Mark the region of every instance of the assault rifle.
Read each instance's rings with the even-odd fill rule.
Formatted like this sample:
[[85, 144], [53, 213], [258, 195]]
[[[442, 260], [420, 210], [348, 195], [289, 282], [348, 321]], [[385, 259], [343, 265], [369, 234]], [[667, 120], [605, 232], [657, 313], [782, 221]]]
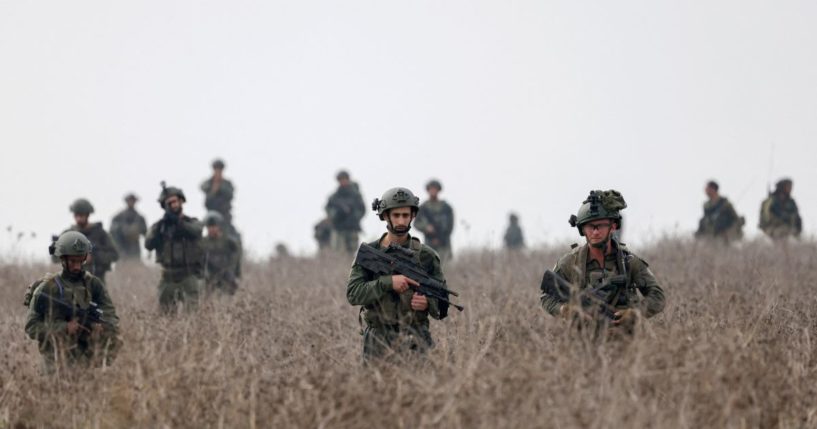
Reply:
[[464, 310], [463, 306], [453, 303], [448, 299], [449, 295], [459, 296], [458, 292], [448, 289], [444, 283], [428, 275], [416, 262], [414, 252], [401, 246], [389, 245], [391, 253], [387, 253], [364, 243], [360, 246], [355, 259], [355, 263], [370, 271], [380, 275], [389, 275], [398, 274], [403, 275], [417, 282], [419, 286], [410, 286], [415, 292], [436, 299], [441, 303], [440, 310], [441, 319], [447, 315], [447, 309], [449, 305], [460, 311]]
[[87, 309], [80, 308], [51, 295], [42, 292], [38, 297], [34, 304], [37, 312], [41, 314], [46, 314], [51, 309], [67, 321], [75, 319], [85, 328], [90, 330], [92, 324], [103, 324], [113, 326], [111, 322], [103, 318], [103, 310], [99, 308], [98, 304], [94, 302], [90, 302]]
[[[621, 294], [618, 290], [623, 287], [627, 280], [622, 276], [616, 276], [612, 279], [608, 283], [597, 288], [590, 288], [579, 290], [564, 278], [550, 270], [546, 270], [540, 287], [543, 293], [547, 294], [555, 298], [559, 303], [567, 303], [575, 298], [578, 302], [583, 310], [590, 314], [598, 314], [610, 320], [615, 320], [616, 308], [608, 300], [611, 295]], [[611, 292], [611, 288], [616, 289]]]

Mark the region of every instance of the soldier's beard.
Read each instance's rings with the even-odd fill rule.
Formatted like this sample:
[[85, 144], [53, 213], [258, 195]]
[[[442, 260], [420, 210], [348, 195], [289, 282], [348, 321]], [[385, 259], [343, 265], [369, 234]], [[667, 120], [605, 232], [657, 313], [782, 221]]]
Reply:
[[63, 265], [63, 271], [62, 276], [67, 279], [71, 281], [79, 281], [84, 277], [85, 273], [84, 269], [81, 269], [75, 272], [74, 271], [70, 271], [66, 265]]
[[410, 225], [406, 226], [398, 226], [396, 227], [391, 224], [391, 222], [387, 222], [387, 228], [390, 233], [399, 237], [402, 237], [407, 235], [411, 228], [411, 226]]

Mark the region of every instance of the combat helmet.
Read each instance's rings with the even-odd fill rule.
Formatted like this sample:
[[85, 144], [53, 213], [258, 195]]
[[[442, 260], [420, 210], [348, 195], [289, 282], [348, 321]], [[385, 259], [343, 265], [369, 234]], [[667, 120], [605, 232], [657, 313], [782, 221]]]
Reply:
[[419, 198], [415, 196], [411, 190], [401, 187], [397, 187], [386, 190], [380, 199], [375, 199], [372, 204], [372, 210], [377, 212], [380, 219], [383, 220], [385, 212], [395, 208], [410, 207], [416, 212], [419, 208]]
[[208, 211], [203, 220], [206, 226], [222, 226], [224, 222], [224, 218], [221, 213], [216, 211], [212, 210]]
[[184, 202], [186, 202], [186, 198], [182, 190], [179, 188], [171, 186], [172, 187], [166, 187], [165, 182], [161, 182], [162, 190], [158, 199], [161, 208], [165, 209], [165, 202], [168, 198], [172, 196], [176, 196]]
[[620, 227], [622, 218], [619, 212], [628, 206], [619, 191], [611, 190], [606, 191], [596, 190], [590, 192], [588, 197], [583, 202], [576, 215], [571, 215], [569, 222], [571, 226], [576, 227], [579, 231], [580, 235], [584, 236], [583, 225], [591, 221], [601, 219], [613, 219]]
[[89, 215], [94, 212], [94, 208], [88, 200], [84, 198], [79, 198], [72, 203], [69, 208], [72, 213], [77, 214]]
[[92, 243], [82, 233], [75, 231], [67, 231], [60, 235], [49, 247], [49, 253], [54, 256], [58, 257], [69, 256], [85, 256], [91, 252], [93, 248]]

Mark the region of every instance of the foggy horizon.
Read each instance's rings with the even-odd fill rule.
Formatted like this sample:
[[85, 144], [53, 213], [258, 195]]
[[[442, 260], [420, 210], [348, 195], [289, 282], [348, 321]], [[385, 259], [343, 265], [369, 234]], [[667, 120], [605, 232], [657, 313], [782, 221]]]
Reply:
[[[625, 239], [635, 249], [666, 233], [691, 236], [702, 213], [704, 183], [714, 178], [745, 220], [745, 237], [756, 238], [759, 208], [769, 186], [782, 177], [792, 178], [806, 238], [817, 230], [817, 179], [813, 138], [817, 133], [817, 48], [817, 3], [793, 1], [776, 3], [724, 1], [703, 4], [537, 2], [326, 2], [171, 2], [91, 3], [0, 3], [0, 57], [0, 140], [9, 155], [0, 176], [5, 185], [0, 227], [38, 234], [19, 243], [4, 230], [0, 253], [44, 260], [51, 234], [59, 233], [74, 221], [67, 208], [75, 198], [87, 197], [97, 209], [91, 219], [108, 227], [128, 191], [142, 198], [137, 207], [151, 224], [160, 218], [159, 181], [183, 188], [187, 198], [185, 213], [202, 219], [205, 212], [199, 184], [211, 175], [210, 162], [217, 157], [226, 160], [225, 176], [235, 184], [234, 220], [251, 255], [266, 256], [281, 241], [296, 255], [314, 254], [313, 226], [323, 217], [326, 200], [336, 187], [335, 172], [347, 168], [368, 204], [390, 187], [405, 185], [425, 200], [424, 184], [433, 177], [443, 181], [442, 196], [455, 210], [454, 249], [500, 246], [509, 211], [518, 212], [529, 247], [581, 239], [567, 221], [592, 189], [618, 189], [626, 200]], [[386, 229], [370, 210], [362, 223], [361, 242], [378, 236]]]

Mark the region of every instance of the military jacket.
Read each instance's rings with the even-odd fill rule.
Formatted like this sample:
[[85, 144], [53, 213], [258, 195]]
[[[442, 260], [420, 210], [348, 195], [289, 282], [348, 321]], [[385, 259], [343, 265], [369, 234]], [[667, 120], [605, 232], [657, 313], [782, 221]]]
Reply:
[[211, 178], [203, 182], [200, 188], [205, 194], [205, 207], [209, 210], [217, 211], [224, 216], [227, 223], [231, 223], [231, 216], [232, 202], [235, 191], [233, 184], [228, 179], [222, 179], [219, 188], [216, 192], [212, 192], [213, 186], [213, 179]]
[[218, 281], [235, 282], [239, 264], [241, 251], [239, 243], [234, 239], [226, 235], [217, 238], [206, 236], [202, 241], [202, 245], [204, 256], [204, 262], [205, 278], [208, 282], [213, 281]]
[[504, 242], [507, 249], [519, 249], [524, 247], [524, 240], [523, 233], [521, 227], [517, 224], [510, 224], [507, 229], [504, 236]]
[[87, 353], [91, 344], [88, 333], [83, 330], [77, 335], [72, 337], [67, 334], [67, 324], [70, 318], [65, 309], [52, 305], [43, 306], [38, 304], [48, 296], [78, 308], [85, 310], [89, 308], [91, 302], [95, 303], [102, 312], [102, 316], [108, 324], [103, 324], [103, 329], [108, 336], [115, 336], [118, 330], [118, 319], [114, 306], [101, 280], [87, 272], [80, 280], [68, 280], [64, 274], [54, 274], [46, 276], [34, 290], [25, 326], [25, 331], [29, 337], [39, 342], [41, 352], [46, 353], [53, 351], [56, 344], [62, 344], [66, 346], [66, 350], [75, 357]]
[[[665, 305], [665, 299], [664, 292], [646, 262], [629, 251], [622, 247], [627, 275], [627, 281], [626, 296], [618, 298], [616, 308], [635, 308], [640, 310], [646, 317], [650, 317], [662, 311]], [[554, 272], [581, 289], [590, 288], [600, 288], [610, 281], [612, 277], [620, 274], [615, 253], [606, 257], [604, 267], [599, 266], [598, 262], [588, 258], [590, 247], [586, 244], [576, 247], [557, 262]], [[543, 292], [541, 299], [541, 304], [551, 315], [558, 315], [562, 303], [555, 297]]]
[[101, 223], [90, 223], [86, 228], [82, 229], [75, 225], [73, 225], [63, 232], [72, 231], [76, 231], [81, 233], [86, 236], [93, 246], [91, 254], [92, 260], [89, 269], [91, 273], [97, 276], [102, 276], [106, 272], [110, 270], [113, 263], [119, 259], [119, 254], [110, 235], [104, 229]]
[[[416, 228], [424, 233], [427, 242], [433, 246], [441, 246], [445, 247], [450, 245], [450, 238], [454, 228], [454, 213], [452, 207], [446, 202], [441, 199], [436, 201], [425, 201], [420, 207], [414, 223]], [[424, 231], [428, 225], [432, 225], [435, 231], [431, 234], [426, 234]]]
[[738, 215], [730, 202], [724, 197], [720, 197], [715, 201], [708, 201], [703, 204], [703, 216], [699, 222], [699, 227], [696, 233], [696, 237], [708, 237], [712, 238], [716, 237], [739, 238], [742, 234], [741, 230], [742, 220]]
[[772, 194], [761, 204], [760, 219], [760, 229], [773, 238], [785, 237], [790, 235], [799, 236], [802, 231], [802, 222], [797, 205], [792, 198], [778, 195]]
[[[410, 303], [414, 292], [410, 289], [402, 294], [398, 294], [392, 289], [393, 284], [391, 275], [378, 276], [355, 263], [352, 268], [346, 290], [348, 302], [352, 305], [358, 305], [363, 307], [362, 314], [363, 319], [370, 328], [379, 329], [385, 326], [409, 326], [419, 330], [428, 329], [429, 317], [440, 319], [439, 302], [433, 298], [428, 298], [428, 309], [424, 311], [415, 311], [411, 309]], [[441, 281], [445, 281], [439, 257], [435, 251], [415, 238], [410, 238], [404, 246], [415, 252], [415, 256], [420, 265], [428, 274]], [[375, 248], [382, 249], [381, 243], [386, 234], [379, 240], [369, 244]], [[387, 248], [386, 253], [395, 251]]]
[[201, 246], [202, 231], [203, 226], [197, 219], [182, 215], [178, 222], [174, 224], [167, 222], [163, 219], [155, 223], [149, 228], [145, 242], [146, 250], [156, 250], [156, 260], [163, 266], [163, 275], [167, 280], [178, 281], [189, 275], [201, 276], [203, 256]]
[[145, 218], [134, 209], [126, 208], [113, 217], [110, 230], [113, 240], [123, 254], [131, 256], [140, 256], [139, 238], [147, 233], [147, 228]]
[[328, 217], [331, 221], [333, 229], [341, 231], [361, 231], [360, 222], [365, 214], [366, 208], [362, 196], [359, 191], [357, 184], [350, 184], [349, 186], [343, 187], [339, 187], [329, 198], [325, 208]]

